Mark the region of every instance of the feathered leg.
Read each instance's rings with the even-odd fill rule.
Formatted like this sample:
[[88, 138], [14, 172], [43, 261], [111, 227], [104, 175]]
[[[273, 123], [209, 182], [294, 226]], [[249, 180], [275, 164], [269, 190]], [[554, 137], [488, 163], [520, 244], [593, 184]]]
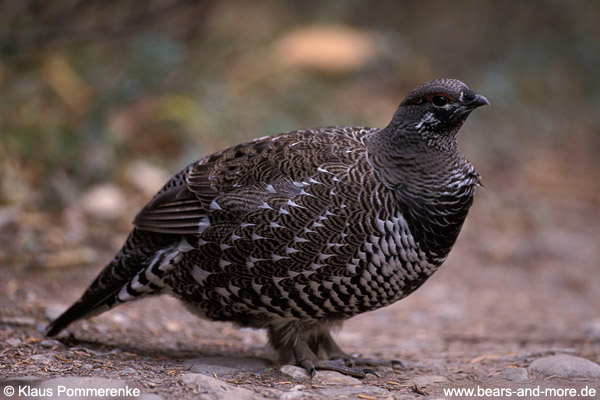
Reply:
[[272, 327], [268, 328], [269, 339], [272, 346], [279, 353], [281, 362], [288, 362], [294, 358], [297, 365], [303, 367], [313, 377], [317, 370], [331, 370], [344, 374], [360, 378], [365, 378], [368, 373], [376, 375], [375, 371], [368, 369], [358, 369], [348, 366], [347, 362], [343, 358], [333, 359], [323, 359], [318, 356], [320, 348], [326, 352], [327, 350], [321, 347], [322, 342], [318, 338], [323, 336], [324, 331], [331, 341], [340, 352], [344, 354], [335, 343], [327, 331], [328, 328], [322, 325], [304, 325], [298, 322], [291, 322], [280, 326]]

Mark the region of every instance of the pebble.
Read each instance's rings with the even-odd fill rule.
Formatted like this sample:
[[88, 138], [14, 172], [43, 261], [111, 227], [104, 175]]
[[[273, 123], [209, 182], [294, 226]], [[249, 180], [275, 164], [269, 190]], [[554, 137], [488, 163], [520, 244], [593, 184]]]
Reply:
[[583, 327], [584, 334], [586, 338], [595, 341], [600, 341], [600, 319], [595, 319], [586, 323]]
[[150, 393], [146, 393], [148, 394], [142, 394], [135, 399], [136, 400], [162, 400], [162, 397], [156, 394]]
[[296, 389], [292, 388], [292, 389], [282, 392], [277, 392], [276, 397], [283, 400], [292, 400], [301, 398], [308, 395], [308, 394], [298, 389]]
[[318, 371], [315, 375], [312, 380], [313, 383], [329, 385], [337, 384], [354, 385], [362, 385], [362, 381], [356, 378], [342, 374], [338, 372], [332, 371]]
[[498, 376], [503, 379], [508, 381], [519, 382], [525, 382], [529, 380], [528, 371], [524, 368], [519, 367], [515, 368], [508, 368], [504, 369], [500, 372]]
[[126, 375], [135, 374], [137, 371], [134, 369], [130, 367], [129, 367], [122, 369], [120, 372], [121, 375]]
[[586, 359], [569, 355], [563, 354], [545, 357], [534, 360], [529, 367], [529, 371], [545, 377], [556, 376], [567, 378], [600, 378], [600, 365]]
[[88, 215], [97, 218], [107, 220], [112, 220], [120, 217], [124, 208], [121, 206], [127, 202], [125, 196], [119, 187], [113, 184], [101, 184], [93, 187], [84, 192], [80, 198], [80, 204], [84, 212]]
[[58, 347], [62, 347], [63, 345], [62, 343], [57, 340], [51, 339], [47, 339], [45, 340], [44, 340], [39, 343], [41, 347], [48, 348]]
[[26, 375], [24, 376], [16, 377], [12, 377], [0, 382], [0, 384], [32, 384], [36, 383], [40, 381], [40, 378], [35, 376], [30, 375]]
[[281, 367], [280, 366], [280, 371], [284, 374], [285, 374], [292, 378], [292, 380], [297, 381], [304, 381], [309, 379], [310, 377], [309, 375], [304, 368], [292, 365], [285, 365]]
[[148, 196], [153, 196], [164, 184], [170, 177], [170, 174], [166, 173], [166, 171], [152, 164], [142, 161], [137, 161], [127, 165], [125, 172], [125, 177], [130, 184]]
[[54, 305], [52, 306], [48, 306], [44, 308], [44, 314], [45, 318], [49, 321], [53, 321], [57, 318], [65, 311], [67, 307], [63, 306]]
[[254, 372], [262, 370], [270, 366], [270, 361], [260, 358], [247, 358], [225, 357], [204, 357], [187, 360], [183, 363], [184, 368], [190, 372], [203, 374], [212, 376], [214, 373], [219, 377], [230, 377], [239, 372]]
[[419, 387], [423, 387], [430, 386], [434, 384], [447, 382], [449, 380], [443, 376], [433, 375], [422, 375], [411, 379], [408, 384], [411, 385], [415, 385]]
[[131, 321], [126, 315], [119, 313], [110, 313], [107, 317], [113, 322], [121, 328], [127, 329], [132, 325]]
[[8, 338], [10, 339], [6, 339], [5, 342], [6, 343], [12, 347], [17, 347], [22, 344], [22, 341], [20, 339], [14, 338]]
[[47, 364], [51, 362], [52, 360], [50, 357], [44, 354], [34, 354], [36, 355], [31, 355], [29, 358], [30, 361], [32, 361], [37, 364]]
[[188, 373], [181, 377], [182, 382], [188, 386], [194, 388], [199, 393], [195, 398], [199, 400], [219, 399], [222, 400], [238, 400], [242, 399], [246, 400], [255, 399], [266, 399], [250, 390], [232, 385], [210, 376], [205, 375], [201, 373]]
[[342, 398], [355, 397], [362, 394], [363, 397], [376, 398], [380, 399], [387, 397], [390, 393], [385, 389], [370, 385], [347, 385], [345, 386], [341, 386], [333, 387], [333, 386], [319, 390], [320, 395], [319, 398]]
[[26, 317], [2, 317], [4, 318], [0, 318], [0, 324], [3, 324], [19, 326], [26, 326], [31, 327], [36, 326], [37, 322], [34, 318]]

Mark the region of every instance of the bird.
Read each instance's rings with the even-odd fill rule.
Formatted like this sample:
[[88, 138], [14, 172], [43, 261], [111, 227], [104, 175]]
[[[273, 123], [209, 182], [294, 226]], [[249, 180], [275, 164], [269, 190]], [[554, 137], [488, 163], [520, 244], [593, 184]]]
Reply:
[[419, 85], [402, 101], [386, 128], [348, 127], [337, 126], [299, 130], [259, 138], [204, 157], [181, 170], [142, 208], [133, 221], [134, 227], [119, 252], [90, 285], [80, 299], [49, 325], [46, 334], [53, 337], [75, 320], [100, 314], [122, 303], [164, 293], [181, 300], [189, 311], [207, 320], [235, 322], [239, 326], [266, 329], [269, 342], [282, 363], [291, 361], [313, 375], [318, 370], [331, 370], [358, 377], [365, 377], [379, 361], [346, 354], [333, 339], [330, 332], [352, 316], [393, 304], [416, 290], [442, 265], [454, 245], [471, 206], [476, 187], [481, 185], [481, 177], [457, 146], [457, 132], [473, 110], [490, 102], [457, 79], [436, 79]]

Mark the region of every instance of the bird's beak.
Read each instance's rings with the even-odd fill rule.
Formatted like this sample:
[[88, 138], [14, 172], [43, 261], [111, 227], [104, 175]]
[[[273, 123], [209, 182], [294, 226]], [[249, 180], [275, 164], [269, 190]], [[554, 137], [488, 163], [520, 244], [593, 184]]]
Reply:
[[475, 108], [486, 105], [490, 105], [490, 103], [485, 97], [478, 94], [476, 94], [474, 99], [468, 103], [466, 105], [471, 108]]

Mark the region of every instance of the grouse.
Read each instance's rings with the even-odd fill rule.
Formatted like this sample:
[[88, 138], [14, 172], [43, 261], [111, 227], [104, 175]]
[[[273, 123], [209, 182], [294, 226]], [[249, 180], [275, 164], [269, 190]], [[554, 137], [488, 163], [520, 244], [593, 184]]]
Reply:
[[418, 86], [403, 100], [388, 126], [382, 129], [359, 127], [331, 127], [292, 131], [239, 144], [198, 160], [174, 176], [135, 217], [133, 230], [117, 255], [102, 271], [79, 300], [47, 327], [51, 337], [77, 319], [99, 314], [122, 303], [151, 295], [168, 294], [180, 299], [192, 313], [211, 320], [232, 321], [242, 326], [267, 329], [270, 343], [284, 362], [294, 361], [313, 375], [316, 369], [328, 369], [360, 377], [373, 370], [355, 368], [359, 365], [377, 365], [377, 361], [347, 356], [334, 341], [329, 330], [354, 315], [386, 306], [409, 295], [440, 267], [453, 247], [471, 204], [480, 176], [457, 147], [457, 132], [473, 109], [490, 103], [457, 79], [437, 79]]

